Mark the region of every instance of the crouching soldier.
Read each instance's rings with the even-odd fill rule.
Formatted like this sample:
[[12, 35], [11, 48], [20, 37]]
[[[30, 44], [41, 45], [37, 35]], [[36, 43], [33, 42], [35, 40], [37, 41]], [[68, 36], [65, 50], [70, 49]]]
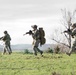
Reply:
[[4, 44], [4, 49], [3, 54], [7, 53], [6, 52], [7, 50], [10, 55], [12, 52], [10, 44], [11, 38], [7, 31], [4, 31], [4, 36], [0, 38], [0, 40], [3, 40]]

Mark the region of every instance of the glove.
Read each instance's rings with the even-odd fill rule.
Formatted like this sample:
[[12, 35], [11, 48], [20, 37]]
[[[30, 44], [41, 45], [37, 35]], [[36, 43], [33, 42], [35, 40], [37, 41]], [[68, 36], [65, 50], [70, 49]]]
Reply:
[[68, 28], [68, 32], [71, 32], [70, 28], [69, 30]]
[[32, 31], [30, 29], [29, 32], [30, 36], [32, 33]]

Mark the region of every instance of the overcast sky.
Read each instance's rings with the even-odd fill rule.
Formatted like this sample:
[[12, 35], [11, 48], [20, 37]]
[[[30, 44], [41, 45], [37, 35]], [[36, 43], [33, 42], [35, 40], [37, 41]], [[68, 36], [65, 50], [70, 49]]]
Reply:
[[[61, 9], [67, 8], [65, 9], [70, 10], [72, 11], [76, 9], [76, 0], [0, 0], [0, 37], [3, 36], [3, 33], [6, 29], [10, 35], [12, 39], [11, 43], [14, 44], [30, 44], [32, 43], [32, 39], [31, 36], [27, 35], [23, 36], [23, 34], [31, 29], [32, 29], [31, 26], [32, 25], [37, 24], [39, 28], [40, 27], [43, 27], [45, 31], [46, 35], [45, 38], [46, 36], [47, 42], [45, 43], [51, 43], [51, 42], [48, 36], [52, 33], [54, 32], [52, 31], [56, 28], [59, 28], [60, 26], [61, 13]], [[1, 41], [0, 43], [2, 43]]]

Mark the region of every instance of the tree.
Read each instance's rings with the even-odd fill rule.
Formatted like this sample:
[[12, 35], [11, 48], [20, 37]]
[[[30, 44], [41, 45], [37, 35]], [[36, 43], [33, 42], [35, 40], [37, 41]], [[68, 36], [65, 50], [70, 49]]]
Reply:
[[[67, 31], [69, 29], [71, 30], [71, 25], [72, 25], [72, 23], [74, 23], [75, 15], [76, 14], [76, 10], [74, 10], [72, 13], [71, 11], [67, 11], [66, 9], [61, 9], [61, 12], [62, 12], [62, 19], [60, 20], [61, 24]], [[64, 31], [62, 32], [62, 35], [66, 36], [64, 37], [64, 41], [66, 40], [66, 42], [63, 42], [60, 40], [54, 38], [52, 40], [54, 40], [55, 42], [62, 44], [68, 47], [71, 48], [71, 35], [68, 34], [67, 33], [64, 33]], [[55, 31], [55, 34], [57, 34], [57, 32]], [[57, 35], [58, 36], [58, 35]], [[66, 43], [67, 42], [67, 43]]]

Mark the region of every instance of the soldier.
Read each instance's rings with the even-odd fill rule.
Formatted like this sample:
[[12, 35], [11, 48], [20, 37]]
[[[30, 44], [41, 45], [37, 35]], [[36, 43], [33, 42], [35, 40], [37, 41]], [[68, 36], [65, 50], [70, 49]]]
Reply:
[[40, 36], [38, 28], [37, 30], [37, 25], [34, 25], [30, 27], [34, 28], [33, 29], [32, 34], [33, 42], [32, 46], [33, 45], [34, 54], [37, 55], [37, 51], [40, 52], [41, 56], [43, 54], [43, 50], [42, 52], [38, 47], [40, 42]]
[[70, 51], [68, 52], [70, 53], [65, 53], [70, 56], [73, 51], [75, 51], [76, 47], [76, 24], [75, 22], [72, 26], [72, 30], [69, 30], [69, 32], [66, 32], [72, 36], [73, 39], [74, 37], [75, 41], [74, 40], [73, 45]]
[[7, 31], [4, 31], [4, 36], [0, 38], [2, 41], [3, 39], [4, 45], [4, 49], [3, 54], [7, 53], [6, 52], [7, 50], [10, 55], [12, 52], [10, 44], [11, 38]]

